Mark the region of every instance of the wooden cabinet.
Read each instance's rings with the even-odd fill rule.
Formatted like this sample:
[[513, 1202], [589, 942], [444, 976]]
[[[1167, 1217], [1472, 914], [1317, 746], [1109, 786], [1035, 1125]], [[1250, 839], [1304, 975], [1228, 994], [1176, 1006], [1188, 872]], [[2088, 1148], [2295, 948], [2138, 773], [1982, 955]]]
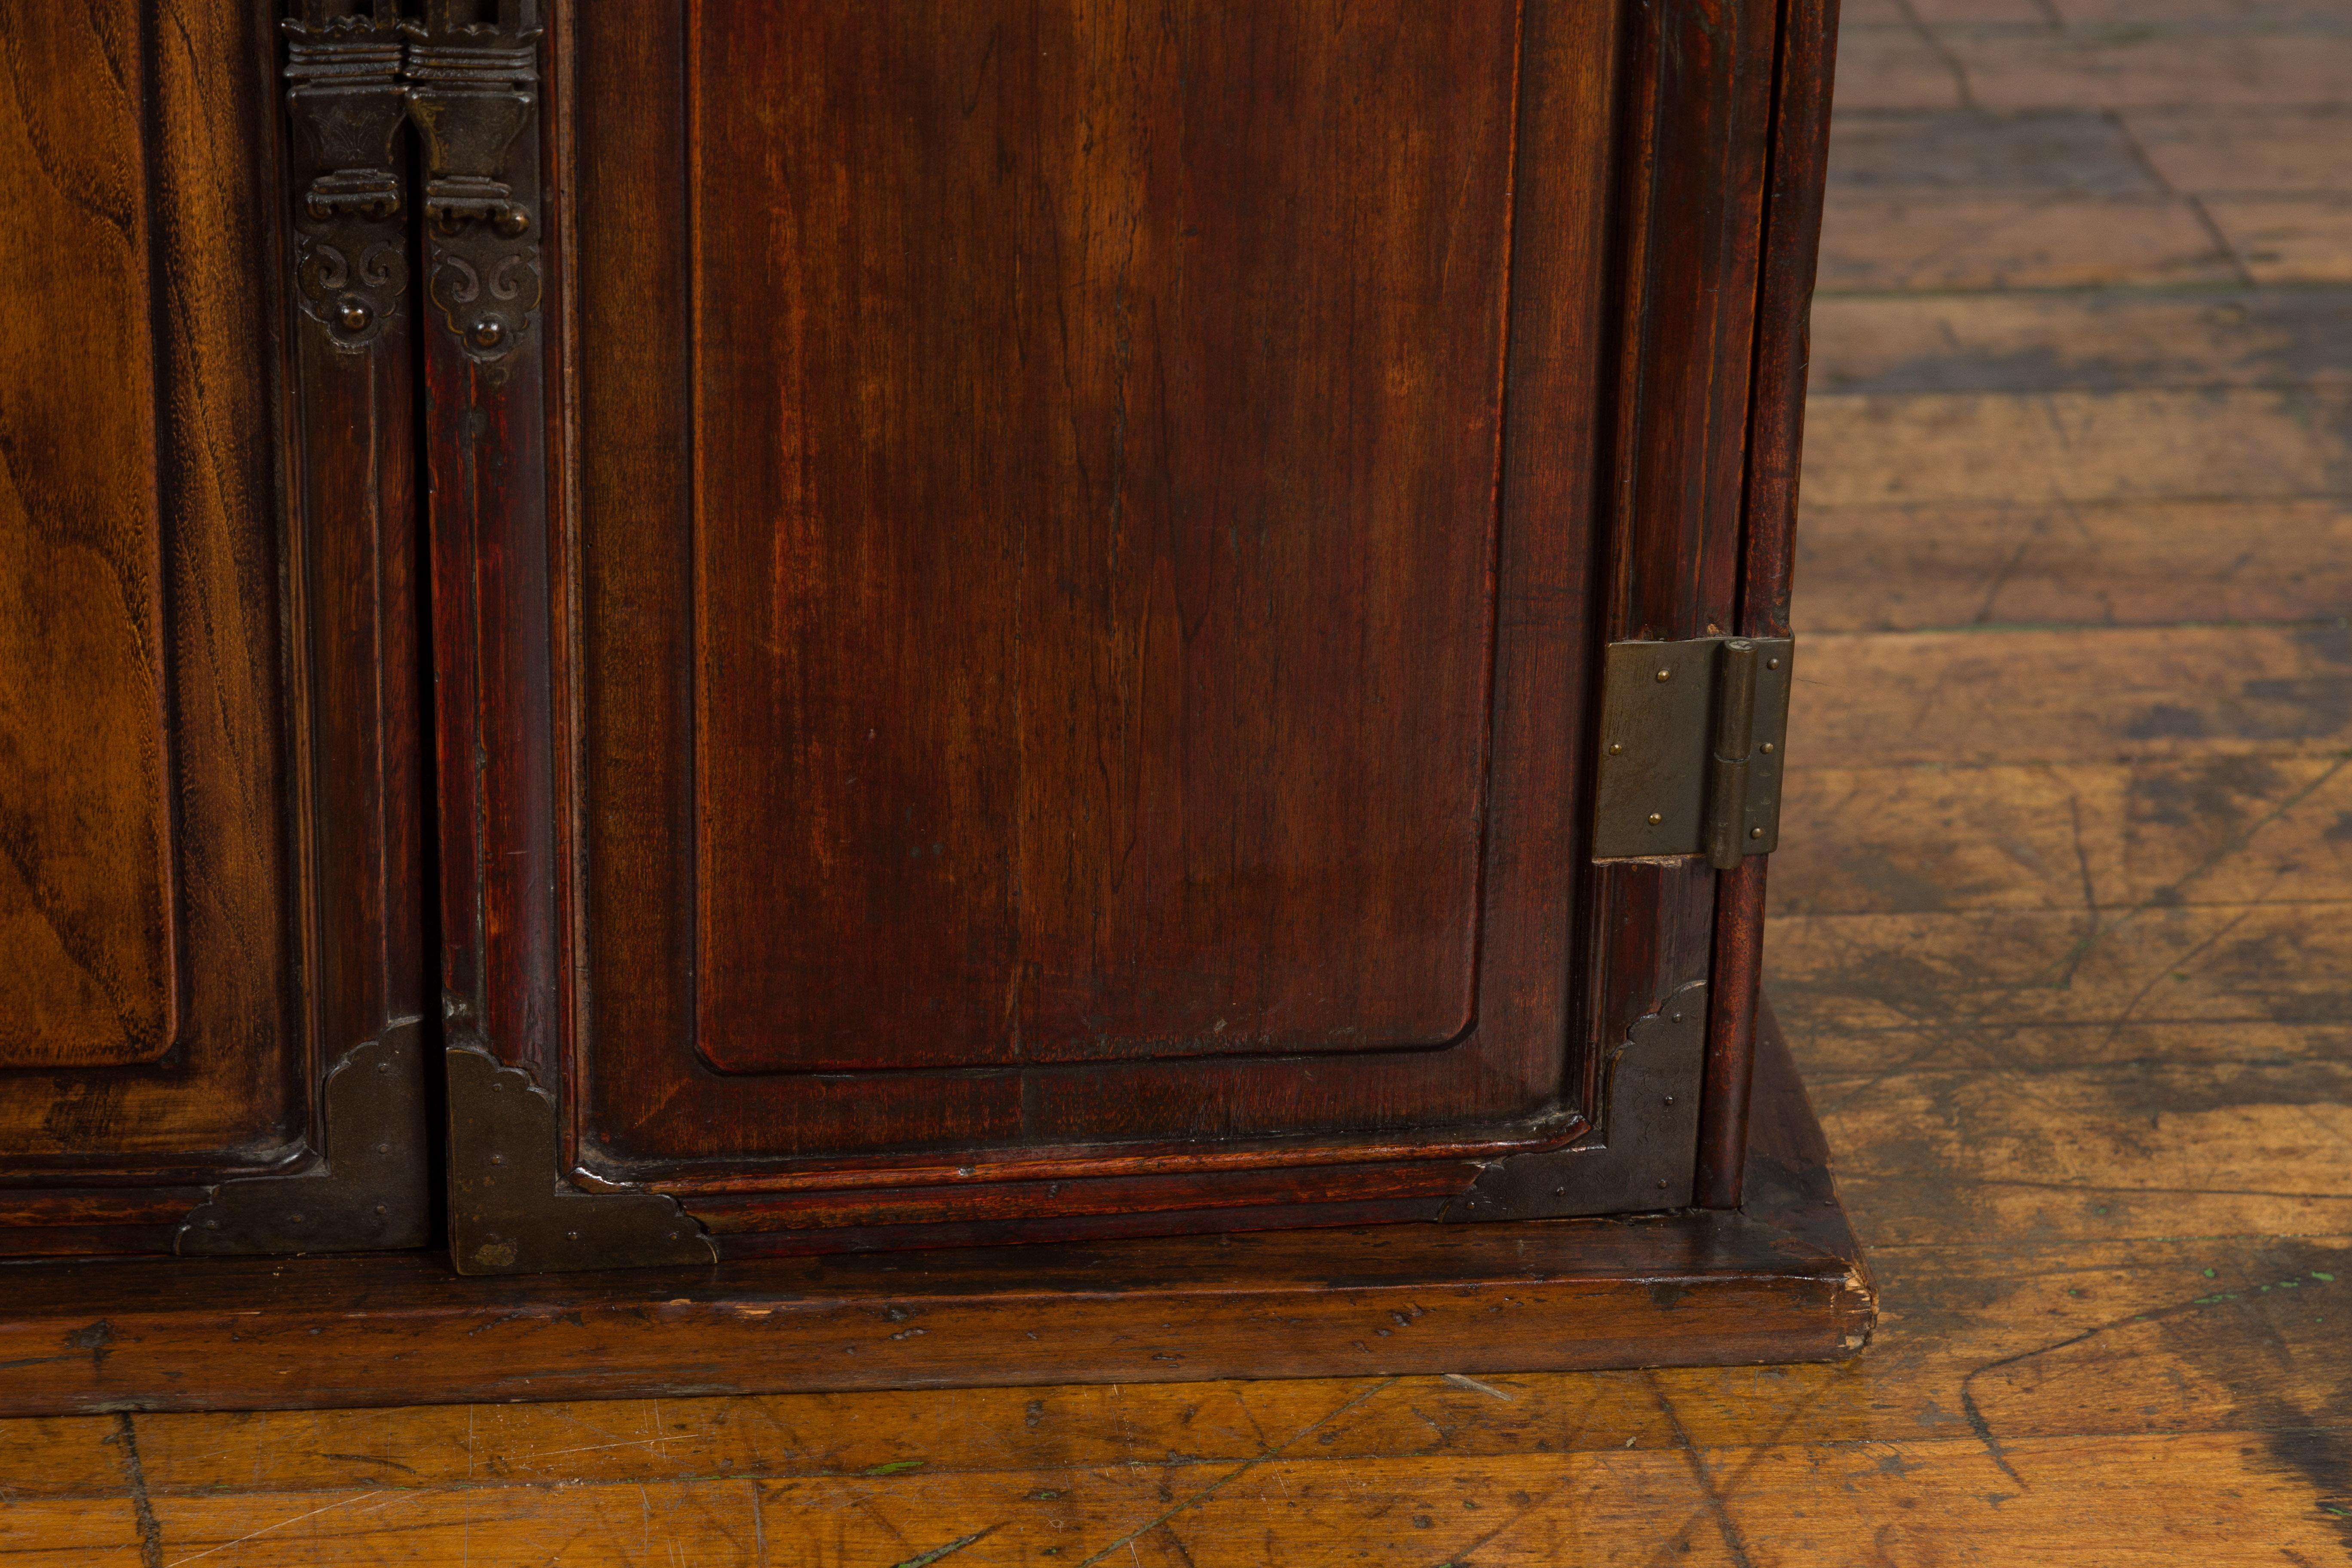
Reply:
[[[1832, 16], [1815, 0], [1073, 4], [1056, 0], [295, 0], [164, 16], [152, 0], [12, 16], [0, 309], [0, 838], [3, 1247], [36, 1254], [438, 1248], [472, 1276], [667, 1266], [740, 1289], [769, 1257], [1032, 1244], [972, 1267], [1024, 1279], [1083, 1242], [1160, 1269], [1149, 1238], [1273, 1231], [1295, 1237], [1393, 1235], [1434, 1259], [1579, 1216], [1651, 1213], [1685, 1251], [1741, 1212], [1765, 856], [1670, 842], [1622, 857], [1594, 832], [1612, 734], [1664, 721], [1604, 705], [1606, 647], [1667, 650], [1704, 681], [1724, 639], [1781, 637]], [[1702, 690], [1689, 767], [1747, 765]]]

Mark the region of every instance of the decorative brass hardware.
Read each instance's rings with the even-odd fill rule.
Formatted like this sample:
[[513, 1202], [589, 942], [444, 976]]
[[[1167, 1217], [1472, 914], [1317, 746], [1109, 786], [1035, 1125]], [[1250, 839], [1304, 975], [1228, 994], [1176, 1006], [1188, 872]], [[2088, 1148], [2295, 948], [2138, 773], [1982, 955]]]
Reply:
[[342, 348], [362, 349], [378, 342], [399, 314], [408, 271], [397, 139], [408, 109], [401, 71], [404, 46], [412, 26], [398, 18], [392, 0], [302, 0], [299, 16], [284, 20], [286, 105], [294, 129], [294, 174], [302, 195], [295, 215], [295, 292], [301, 312], [327, 329], [329, 340]]
[[531, 157], [509, 169], [510, 153], [536, 121], [539, 31], [531, 0], [499, 0], [497, 22], [459, 21], [465, 0], [428, 0], [425, 22], [407, 48], [407, 110], [424, 146], [428, 294], [468, 359], [493, 366], [515, 351], [533, 327], [542, 286], [537, 243], [537, 170]]
[[560, 1176], [555, 1103], [523, 1070], [503, 1065], [478, 1047], [454, 1045], [446, 1051], [449, 1110], [450, 1203], [453, 1258], [459, 1273], [482, 1275], [613, 1268], [708, 1266], [717, 1260], [716, 1248], [700, 1226], [667, 1196], [646, 1193], [583, 1194]]
[[1654, 1011], [1635, 1021], [1606, 1065], [1601, 1124], [1590, 1137], [1559, 1152], [1511, 1155], [1490, 1164], [1465, 1197], [1444, 1212], [1447, 1220], [1487, 1220], [1609, 1215], [1689, 1207], [1693, 1200], [1707, 1016], [1707, 985], [1696, 981], [1676, 990]]
[[1710, 637], [1672, 642], [1630, 641], [1609, 645], [1604, 656], [1601, 752], [1597, 773], [1591, 854], [1594, 860], [1673, 858], [1704, 854], [1717, 870], [1733, 869], [1748, 855], [1769, 854], [1776, 847], [1793, 648], [1790, 638]]
[[321, 1090], [324, 1160], [300, 1173], [222, 1182], [186, 1217], [174, 1239], [174, 1251], [186, 1256], [252, 1255], [409, 1248], [428, 1245], [431, 1229], [426, 1163], [427, 1112], [422, 1069], [422, 1020], [410, 1019], [348, 1052], [328, 1074]]

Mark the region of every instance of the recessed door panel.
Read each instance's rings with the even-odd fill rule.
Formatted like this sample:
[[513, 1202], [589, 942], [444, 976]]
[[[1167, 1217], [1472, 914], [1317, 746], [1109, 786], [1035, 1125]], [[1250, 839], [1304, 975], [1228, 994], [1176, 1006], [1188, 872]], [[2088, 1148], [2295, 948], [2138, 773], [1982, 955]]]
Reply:
[[575, 1048], [583, 1160], [614, 1173], [1192, 1139], [1340, 1138], [1422, 1124], [1514, 1123], [1558, 1106], [1567, 1078], [1574, 763], [1596, 370], [1612, 8], [1573, 5], [1546, 23], [1547, 282], [1565, 295], [1528, 374], [1560, 391], [1523, 510], [1504, 486], [1525, 43], [1514, 7], [1310, 4], [1163, 9], [1009, 1], [877, 14], [855, 4], [580, 10], [572, 104], [578, 496], [566, 555], [578, 584]]

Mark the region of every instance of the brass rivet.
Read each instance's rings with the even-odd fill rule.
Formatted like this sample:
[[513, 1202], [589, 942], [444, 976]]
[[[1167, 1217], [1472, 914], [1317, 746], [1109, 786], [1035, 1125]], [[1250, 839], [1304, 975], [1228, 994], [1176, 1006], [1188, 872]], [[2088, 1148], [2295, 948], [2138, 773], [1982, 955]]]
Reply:
[[1781, 664], [1779, 658], [1775, 657], [1768, 659], [1768, 668], [1778, 669]]
[[477, 322], [470, 331], [471, 340], [476, 345], [486, 348], [494, 347], [503, 340], [505, 333], [503, 326], [495, 320], [486, 318]]
[[392, 1152], [392, 1145], [388, 1142], [380, 1142], [377, 1146], [377, 1152], [386, 1154]]
[[1622, 754], [1623, 751], [1622, 743], [1612, 743], [1609, 748], [1609, 753], [1612, 755]]
[[1658, 813], [1651, 813], [1646, 819], [1651, 826], [1659, 826], [1662, 822], [1662, 815]]
[[1764, 830], [1759, 826], [1750, 828], [1749, 837], [1753, 839], [1759, 839], [1764, 837]]
[[668, 1234], [668, 1239], [675, 1241], [680, 1239], [680, 1233], [674, 1231]]
[[379, 1062], [376, 1069], [381, 1073], [389, 1073], [392, 1065], [388, 1062]]
[[1669, 681], [1671, 678], [1672, 672], [1670, 668], [1663, 668], [1656, 671], [1654, 679], [1657, 682], [1664, 683]]
[[1767, 755], [1775, 754], [1775, 744], [1768, 742], [1762, 743], [1760, 749], [1763, 753]]
[[339, 315], [341, 325], [347, 331], [355, 332], [364, 330], [372, 321], [372, 313], [364, 304], [355, 301], [350, 301], [341, 306]]
[[388, 1214], [388, 1205], [384, 1204], [379, 1204], [375, 1205], [375, 1212], [379, 1215], [383, 1215]]
[[1672, 1021], [1675, 1023], [1679, 1023], [1683, 1021], [1684, 1016], [1681, 1012], [1677, 1012], [1672, 1015]]
[[579, 1233], [576, 1231], [568, 1231], [565, 1233], [567, 1240], [575, 1241], [579, 1240]]
[[1657, 1185], [1660, 1190], [1664, 1190], [1667, 1188], [1668, 1184], [1668, 1181], [1663, 1178], [1658, 1181]]
[[509, 237], [519, 237], [528, 230], [530, 224], [529, 213], [519, 207], [509, 206], [499, 213], [492, 219], [493, 226], [500, 233]]
[[207, 1219], [205, 1223], [205, 1228], [211, 1230], [217, 1230], [219, 1226], [218, 1219]]
[[1670, 1106], [1675, 1103], [1675, 1096], [1668, 1095], [1664, 1098], [1664, 1104]]
[[494, 1153], [489, 1156], [489, 1163], [494, 1165], [503, 1165], [503, 1154]]
[[303, 1213], [297, 1212], [289, 1215], [289, 1223], [298, 1225], [305, 1222], [306, 1216]]

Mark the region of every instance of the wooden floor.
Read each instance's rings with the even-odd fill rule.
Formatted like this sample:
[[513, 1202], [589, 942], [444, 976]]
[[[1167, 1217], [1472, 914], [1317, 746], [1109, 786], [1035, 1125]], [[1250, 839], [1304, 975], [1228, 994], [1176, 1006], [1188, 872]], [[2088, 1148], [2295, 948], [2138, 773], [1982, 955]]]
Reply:
[[738, 1399], [298, 1415], [90, 1418], [0, 1425], [0, 1559], [7, 1563], [242, 1564], [2320, 1564], [2352, 1561], [2352, 8], [2342, 0], [1849, 0], [1805, 492], [1798, 735], [1769, 954], [1774, 995], [1815, 1089], [1886, 1302], [1878, 1341], [1859, 1363], [1832, 1368]]

